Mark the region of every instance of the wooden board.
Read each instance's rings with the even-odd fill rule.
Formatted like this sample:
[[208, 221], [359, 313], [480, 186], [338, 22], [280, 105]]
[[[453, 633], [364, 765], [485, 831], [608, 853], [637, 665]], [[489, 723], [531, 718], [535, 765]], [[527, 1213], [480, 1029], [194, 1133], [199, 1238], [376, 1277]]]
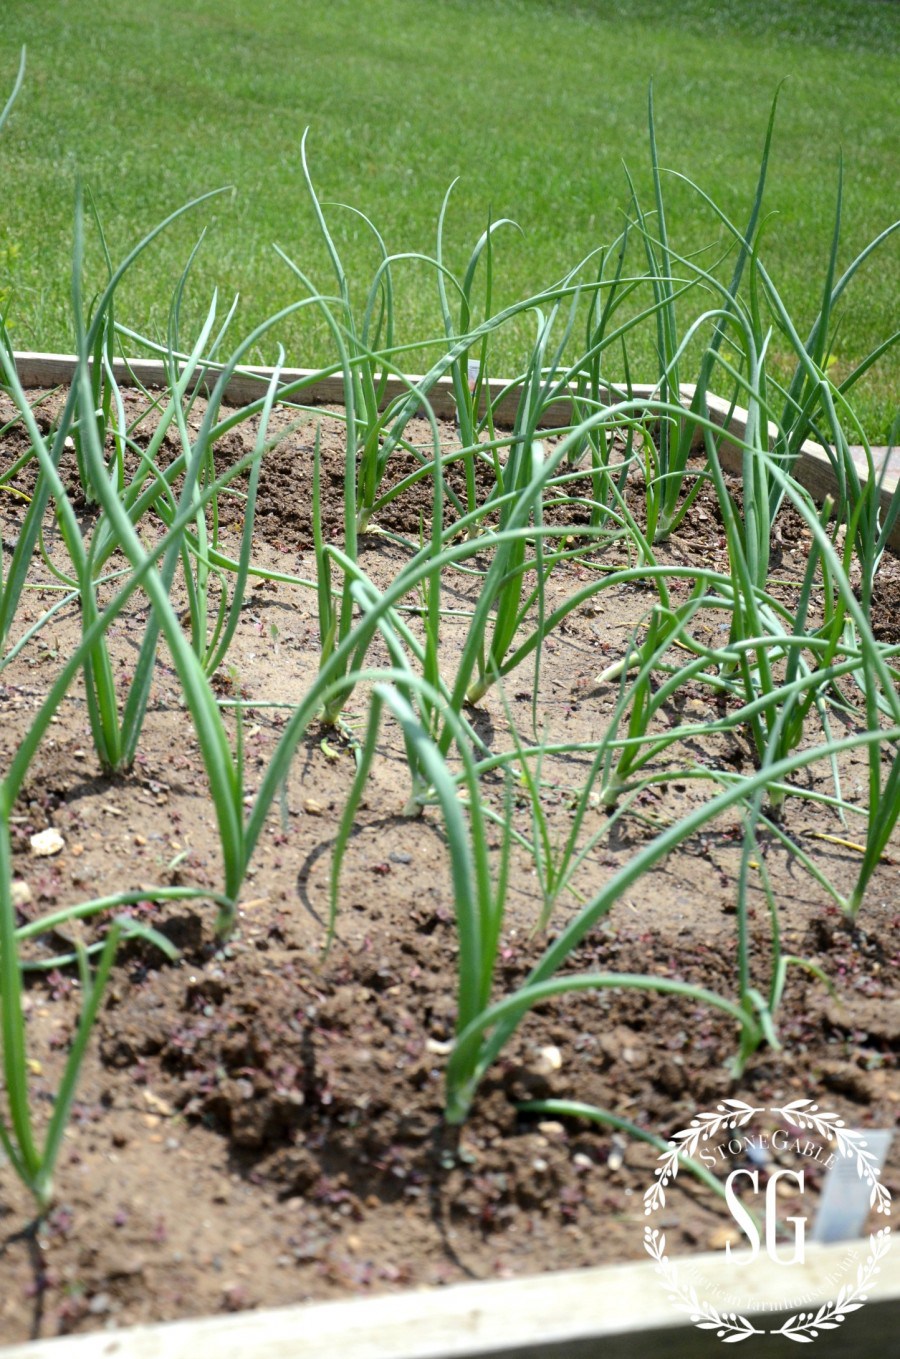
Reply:
[[[0, 1350], [0, 1359], [198, 1359], [381, 1359], [706, 1359], [724, 1353], [714, 1332], [698, 1330], [669, 1300], [652, 1260], [640, 1263], [378, 1297], [212, 1317], [31, 1343]], [[821, 1332], [813, 1352], [817, 1359], [850, 1359], [891, 1353], [900, 1322], [900, 1250], [887, 1254], [867, 1303], [833, 1332]], [[808, 1311], [835, 1297], [835, 1277], [854, 1277], [868, 1250], [867, 1241], [807, 1248], [805, 1265], [791, 1267], [791, 1291]], [[741, 1274], [741, 1289], [754, 1300], [744, 1311], [756, 1325], [770, 1330], [780, 1325], [784, 1314], [767, 1308], [767, 1298], [784, 1296], [784, 1268], [761, 1256]], [[693, 1258], [709, 1298], [733, 1292], [740, 1259], [729, 1262], [720, 1253]], [[741, 1353], [782, 1355], [797, 1350], [794, 1341], [754, 1338], [741, 1344]]]

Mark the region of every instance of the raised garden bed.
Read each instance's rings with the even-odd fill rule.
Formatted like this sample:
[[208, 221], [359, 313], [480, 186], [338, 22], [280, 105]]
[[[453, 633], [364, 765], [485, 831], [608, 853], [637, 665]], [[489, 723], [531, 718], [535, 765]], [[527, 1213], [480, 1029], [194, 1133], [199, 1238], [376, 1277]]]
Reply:
[[[6, 1169], [0, 1187], [5, 1227], [0, 1333], [7, 1342], [45, 1335], [642, 1259], [642, 1193], [652, 1179], [658, 1149], [578, 1118], [518, 1109], [533, 1099], [578, 1099], [664, 1138], [725, 1095], [773, 1105], [814, 1093], [855, 1128], [892, 1126], [895, 1116], [897, 834], [875, 868], [860, 917], [848, 921], [803, 861], [806, 855], [839, 895], [850, 896], [859, 870], [858, 838], [824, 802], [789, 798], [782, 822], [757, 834], [785, 952], [801, 956], [835, 986], [792, 967], [776, 1019], [785, 1048], [759, 1047], [736, 1082], [725, 1066], [735, 1047], [735, 1019], [690, 997], [617, 989], [563, 994], [534, 1007], [490, 1070], [461, 1129], [444, 1123], [443, 1070], [454, 1033], [458, 947], [453, 890], [438, 816], [404, 817], [410, 782], [400, 731], [386, 725], [344, 860], [336, 941], [324, 960], [330, 855], [354, 778], [353, 739], [363, 736], [368, 693], [357, 691], [338, 731], [312, 723], [261, 837], [228, 941], [215, 939], [213, 906], [145, 900], [139, 915], [181, 950], [174, 965], [143, 941], [126, 944], [116, 963], [85, 1064], [56, 1176], [56, 1204], [34, 1239], [21, 1235], [32, 1205]], [[13, 861], [23, 923], [70, 902], [148, 883], [221, 888], [221, 853], [200, 755], [174, 672], [160, 661], [135, 768], [113, 778], [99, 772], [79, 686], [61, 703], [12, 811]], [[744, 831], [734, 809], [684, 841], [632, 886], [571, 954], [568, 970], [654, 975], [731, 997], [737, 988], [736, 903]], [[646, 625], [655, 592], [638, 573], [590, 597], [544, 640], [537, 698], [541, 742], [568, 747], [542, 760], [540, 799], [551, 844], [562, 845], [591, 765], [590, 749], [619, 700], [619, 677], [597, 682]], [[300, 584], [256, 578], [215, 685], [225, 703], [242, 700], [248, 800], [288, 717], [316, 674], [321, 653], [314, 594]], [[342, 533], [345, 444], [341, 424], [311, 416], [265, 455], [260, 476], [253, 563], [273, 575], [313, 578], [313, 451], [318, 428], [325, 538]], [[739, 727], [722, 733], [693, 732], [659, 758], [673, 773], [648, 786], [597, 841], [572, 884], [586, 901], [658, 834], [708, 799], [709, 789], [677, 772], [693, 765], [751, 771], [755, 752]], [[520, 845], [512, 849], [496, 987], [509, 992], [580, 907], [576, 896], [561, 894], [544, 929], [535, 858]], [[62, 610], [0, 675], [0, 764], [6, 765], [82, 626], [76, 604]], [[70, 973], [60, 968], [30, 985], [25, 998], [33, 1099], [51, 1102], [80, 1002]], [[359, 544], [359, 561], [375, 586], [384, 590], [407, 559], [433, 503], [422, 482], [389, 504]], [[629, 565], [623, 541], [581, 541], [586, 518], [577, 483], [547, 514], [583, 552], [548, 576], [548, 612], [591, 581]], [[710, 487], [655, 557], [677, 582], [728, 565], [721, 507]], [[673, 1256], [721, 1247], [722, 1209], [714, 1195], [682, 1175], [664, 1223]], [[510, 726], [530, 741], [533, 677], [526, 665], [469, 712], [475, 732], [490, 750], [510, 750]], [[795, 600], [813, 538], [808, 522], [786, 506], [779, 518], [769, 587], [775, 599]], [[440, 666], [452, 676], [481, 579], [456, 573], [448, 580]], [[756, 860], [744, 914], [756, 983], [768, 986], [772, 957], [770, 909]], [[719, 709], [701, 682], [681, 687], [655, 716], [657, 730], [708, 725]], [[871, 608], [878, 641], [900, 641], [900, 564], [884, 555]], [[533, 807], [520, 778], [509, 802], [500, 776], [482, 781], [484, 803], [531, 839]], [[26, 946], [33, 963], [97, 938], [97, 919], [66, 922]], [[117, 673], [133, 667], [147, 612], [144, 604], [119, 617], [108, 641]], [[837, 760], [849, 800], [864, 799], [865, 754], [849, 748]], [[52, 600], [53, 575], [39, 567], [20, 619], [27, 627]], [[238, 425], [216, 448], [217, 467], [232, 464], [253, 444], [252, 425]], [[238, 553], [241, 504], [222, 498], [220, 550]], [[0, 493], [4, 543], [15, 543], [26, 500]], [[65, 842], [59, 855], [34, 858], [29, 839], [52, 825]], [[600, 831], [610, 811], [598, 797], [587, 806], [581, 839]], [[712, 610], [694, 620], [695, 633], [717, 646], [723, 622]], [[85, 526], [96, 511], [78, 499], [72, 460], [61, 467]], [[0, 458], [7, 467], [27, 445], [13, 428]], [[415, 469], [415, 453], [399, 450], [388, 480]], [[47, 561], [62, 564], [58, 534], [47, 521]], [[427, 451], [430, 427], [413, 421], [408, 442]], [[27, 466], [7, 488], [29, 496], [34, 470]], [[882, 1178], [897, 1188], [900, 1150], [893, 1148]], [[63, 399], [59, 394], [37, 408], [48, 429]], [[638, 521], [644, 504], [637, 479], [625, 495]], [[824, 772], [814, 765], [798, 782], [814, 793]], [[459, 443], [454, 424], [442, 424], [442, 449]], [[463, 494], [462, 467], [450, 465], [447, 482]], [[276, 410], [273, 432], [297, 418]], [[841, 713], [848, 734], [865, 717]], [[222, 709], [234, 737], [234, 707]]]

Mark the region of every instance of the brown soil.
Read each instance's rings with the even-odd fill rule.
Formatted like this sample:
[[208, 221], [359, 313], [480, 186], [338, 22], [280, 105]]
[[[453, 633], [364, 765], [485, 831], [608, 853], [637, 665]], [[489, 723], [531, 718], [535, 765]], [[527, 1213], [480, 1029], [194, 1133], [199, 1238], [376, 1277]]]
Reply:
[[[142, 914], [182, 950], [176, 965], [142, 944], [122, 949], [89, 1052], [56, 1176], [57, 1204], [36, 1235], [25, 1234], [33, 1207], [7, 1165], [0, 1165], [0, 1342], [319, 1298], [642, 1258], [642, 1192], [652, 1182], [657, 1150], [579, 1120], [522, 1113], [517, 1101], [555, 1096], [597, 1105], [665, 1137], [727, 1094], [769, 1105], [812, 1095], [855, 1127], [892, 1127], [896, 1119], [898, 856], [897, 839], [876, 873], [857, 927], [851, 928], [797, 858], [772, 836], [761, 838], [786, 950], [816, 963], [838, 994], [794, 967], [778, 1019], [783, 1050], [761, 1049], [736, 1083], [725, 1066], [735, 1050], [735, 1026], [722, 1012], [668, 997], [624, 990], [567, 995], [532, 1012], [485, 1080], [462, 1132], [442, 1123], [442, 1070], [455, 1016], [455, 930], [445, 851], [436, 814], [403, 818], [409, 787], [401, 743], [389, 725], [345, 864], [337, 942], [323, 960], [330, 850], [354, 768], [346, 731], [361, 731], [367, 696], [353, 694], [343, 736], [312, 728], [295, 759], [282, 810], [274, 808], [249, 875], [234, 935], [216, 940], [214, 906], [144, 904]], [[29, 775], [13, 821], [16, 876], [31, 888], [21, 919], [125, 887], [172, 883], [219, 887], [220, 857], [205, 775], [173, 674], [161, 657], [139, 759], [129, 776], [103, 777], [95, 759], [81, 690], [70, 692]], [[711, 825], [644, 879], [584, 941], [572, 969], [647, 973], [690, 980], [729, 997], [736, 995], [735, 878], [741, 850], [735, 817]], [[260, 582], [251, 590], [231, 656], [217, 679], [221, 692], [260, 702], [245, 715], [249, 792], [286, 718], [263, 700], [296, 701], [318, 667], [316, 598], [302, 587]], [[559, 628], [542, 655], [538, 717], [547, 741], [595, 739], [617, 691], [594, 683], [644, 617], [654, 595], [641, 583], [604, 591]], [[261, 480], [256, 560], [270, 568], [310, 578], [311, 422], [267, 455]], [[66, 968], [31, 976], [26, 997], [33, 1105], [49, 1109], [79, 1006], [76, 974]], [[0, 765], [5, 767], [79, 629], [78, 612], [67, 609], [0, 676]], [[708, 786], [672, 775], [600, 840], [575, 883], [587, 898], [661, 826], [708, 795]], [[515, 850], [496, 993], [517, 985], [552, 933], [578, 909], [571, 894], [558, 900], [547, 932], [536, 930], [543, 902], [531, 857]], [[846, 828], [826, 807], [791, 798], [783, 829], [843, 892], [856, 880], [858, 823]], [[664, 1221], [670, 1255], [716, 1246], [723, 1215], [710, 1192], [682, 1174]], [[660, 558], [679, 564], [720, 563], [725, 555], [713, 495], [707, 491]], [[559, 843], [591, 762], [587, 754], [547, 762], [545, 810]], [[343, 448], [340, 426], [325, 420], [322, 437], [329, 536], [341, 537]], [[803, 522], [781, 515], [774, 567], [787, 597], [805, 562]], [[418, 488], [377, 517], [378, 527], [416, 542], [431, 496]], [[554, 572], [547, 588], [554, 603], [622, 554], [614, 544]], [[409, 549], [382, 533], [363, 539], [362, 562], [376, 584], [387, 582]], [[897, 641], [900, 565], [886, 558], [876, 594], [876, 627]], [[768, 986], [769, 908], [755, 885], [751, 920], [756, 985]], [[491, 691], [476, 716], [479, 735], [498, 750], [510, 744], [503, 698]], [[532, 670], [529, 663], [509, 681], [506, 698], [523, 739], [530, 735]], [[751, 749], [732, 735], [719, 746], [666, 755], [674, 764], [699, 755], [750, 768]], [[135, 611], [117, 625], [113, 650], [123, 673], [133, 661], [144, 615]], [[51, 824], [63, 834], [66, 849], [53, 859], [31, 857], [28, 837]], [[35, 960], [70, 950], [77, 926], [69, 924], [33, 945]], [[706, 690], [680, 694], [665, 720], [678, 723], [706, 710]], [[17, 535], [22, 502], [0, 491], [4, 552]], [[841, 767], [848, 795], [862, 798], [866, 764], [855, 754]], [[447, 620], [447, 674], [464, 634], [464, 619]], [[36, 619], [52, 596], [29, 594], [18, 627]], [[448, 581], [447, 601], [471, 602], [471, 577]], [[14, 429], [0, 455], [0, 472], [26, 446]], [[896, 1141], [883, 1180], [900, 1189], [900, 1145]], [[219, 451], [224, 466], [243, 450], [237, 430]], [[525, 798], [513, 808], [516, 828], [531, 834]], [[240, 501], [223, 537], [236, 550]], [[601, 827], [601, 808], [591, 809], [584, 834]], [[416, 465], [403, 453], [389, 481]], [[501, 782], [485, 791], [502, 807]], [[28, 491], [28, 468], [13, 485]]]

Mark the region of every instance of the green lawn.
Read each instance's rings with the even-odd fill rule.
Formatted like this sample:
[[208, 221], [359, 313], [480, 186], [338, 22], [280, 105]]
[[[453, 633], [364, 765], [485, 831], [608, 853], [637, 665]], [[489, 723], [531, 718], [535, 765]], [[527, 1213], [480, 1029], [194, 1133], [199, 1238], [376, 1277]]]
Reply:
[[[814, 314], [829, 246], [839, 152], [845, 163], [842, 265], [896, 216], [896, 91], [900, 86], [900, 6], [880, 0], [665, 1], [437, 0], [78, 0], [5, 0], [0, 35], [1, 88], [11, 88], [21, 44], [28, 46], [26, 84], [0, 145], [4, 189], [0, 214], [0, 291], [12, 289], [9, 322], [17, 347], [69, 349], [68, 299], [73, 192], [78, 173], [91, 185], [114, 257], [182, 201], [216, 185], [231, 184], [236, 192], [198, 210], [144, 258], [118, 309], [119, 318], [145, 332], [163, 332], [171, 292], [200, 226], [211, 224], [189, 296], [196, 315], [218, 285], [220, 299], [242, 294], [235, 337], [297, 295], [291, 276], [270, 246], [276, 241], [325, 287], [330, 280], [299, 170], [299, 142], [308, 124], [311, 172], [323, 197], [348, 202], [373, 217], [392, 251], [433, 249], [435, 220], [448, 183], [460, 175], [449, 216], [450, 262], [461, 269], [489, 211], [516, 219], [526, 234], [500, 236], [495, 260], [499, 302], [535, 292], [617, 233], [627, 201], [623, 158], [649, 201], [646, 113], [648, 80], [653, 77], [661, 161], [693, 178], [738, 221], [749, 211], [770, 102], [784, 76], [768, 194], [767, 265], [804, 330]], [[866, 353], [896, 325], [900, 240], [893, 238], [848, 291], [837, 347], [839, 371]], [[421, 339], [439, 328], [433, 273], [410, 265], [396, 277], [403, 339]], [[717, 223], [696, 197], [672, 180], [668, 223], [674, 245], [685, 252], [722, 240]], [[872, 438], [883, 438], [897, 401], [899, 362], [893, 353], [868, 381], [860, 404]], [[358, 218], [334, 213], [334, 234], [361, 289], [374, 270], [375, 254]], [[309, 365], [325, 353], [322, 329], [300, 322], [280, 333], [290, 364]], [[634, 378], [655, 372], [651, 333], [630, 354]], [[520, 340], [510, 336], [494, 368], [518, 366]]]

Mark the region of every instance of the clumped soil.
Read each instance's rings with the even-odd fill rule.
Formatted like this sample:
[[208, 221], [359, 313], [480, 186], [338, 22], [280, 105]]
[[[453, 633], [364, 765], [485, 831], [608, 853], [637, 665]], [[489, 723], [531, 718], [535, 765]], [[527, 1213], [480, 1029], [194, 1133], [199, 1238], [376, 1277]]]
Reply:
[[[810, 1095], [855, 1127], [893, 1127], [897, 1117], [898, 842], [879, 865], [857, 926], [848, 925], [790, 847], [797, 845], [845, 893], [856, 879], [858, 822], [847, 828], [821, 803], [789, 799], [783, 824], [789, 843], [761, 836], [785, 951], [814, 962], [835, 990], [793, 967], [778, 1018], [782, 1050], [760, 1049], [736, 1082], [725, 1065], [736, 1049], [735, 1024], [719, 1011], [677, 998], [623, 990], [565, 995], [532, 1011], [485, 1080], [462, 1130], [443, 1123], [443, 1067], [454, 1028], [456, 939], [445, 848], [436, 814], [404, 818], [409, 789], [402, 744], [389, 724], [347, 855], [335, 944], [324, 957], [331, 845], [354, 771], [350, 738], [363, 730], [367, 696], [353, 694], [340, 732], [311, 727], [258, 848], [231, 938], [216, 938], [214, 905], [145, 901], [138, 911], [181, 950], [177, 964], [140, 942], [122, 948], [91, 1044], [56, 1176], [56, 1205], [37, 1233], [27, 1231], [33, 1208], [8, 1166], [0, 1164], [0, 1342], [181, 1317], [642, 1258], [642, 1192], [652, 1182], [657, 1150], [582, 1120], [520, 1110], [522, 1102], [562, 1097], [600, 1106], [664, 1138], [729, 1094], [768, 1107]], [[15, 878], [29, 887], [19, 906], [22, 922], [68, 903], [146, 884], [220, 886], [220, 854], [204, 771], [173, 672], [161, 653], [140, 753], [131, 773], [113, 778], [99, 772], [79, 687], [62, 704], [14, 811]], [[715, 823], [664, 860], [585, 939], [570, 968], [680, 977], [732, 998], [736, 992], [735, 895], [741, 828], [734, 816]], [[263, 701], [296, 702], [319, 664], [315, 595], [299, 586], [257, 580], [250, 590], [234, 646], [216, 681], [223, 697], [244, 697], [248, 797], [287, 717]], [[568, 617], [543, 650], [537, 711], [544, 740], [589, 743], [604, 728], [618, 691], [595, 681], [645, 618], [655, 592], [640, 580], [604, 591]], [[261, 478], [254, 559], [269, 569], [311, 578], [312, 424], [307, 422], [266, 455]], [[64, 967], [29, 975], [26, 1003], [33, 1105], [48, 1112], [79, 1008], [77, 974]], [[0, 761], [5, 767], [80, 629], [76, 608], [63, 609], [0, 676]], [[672, 774], [599, 840], [574, 885], [587, 898], [661, 827], [708, 796], [708, 787]], [[514, 850], [496, 994], [519, 984], [549, 938], [579, 907], [571, 893], [560, 898], [545, 929], [534, 859]], [[376, 584], [386, 584], [409, 551], [432, 507], [423, 482], [388, 507], [362, 541], [360, 559]], [[721, 1246], [722, 1214], [717, 1199], [683, 1173], [661, 1220], [672, 1255]], [[705, 489], [659, 560], [693, 567], [724, 564], [725, 545], [712, 490]], [[509, 720], [529, 739], [534, 675], [528, 663], [471, 715], [487, 744], [507, 749]], [[591, 761], [579, 752], [545, 763], [545, 812], [559, 845]], [[326, 537], [342, 539], [343, 434], [337, 421], [321, 417]], [[801, 519], [783, 511], [773, 547], [773, 572], [786, 599], [796, 590], [810, 540]], [[547, 586], [551, 607], [625, 555], [614, 543], [556, 569]], [[875, 597], [875, 628], [885, 640], [898, 640], [900, 568], [886, 557]], [[740, 734], [668, 755], [674, 768], [699, 757], [749, 769], [753, 754]], [[750, 919], [756, 985], [769, 984], [770, 913], [755, 880]], [[100, 923], [68, 924], [35, 940], [28, 956], [39, 962], [98, 935]], [[146, 614], [137, 609], [120, 620], [110, 641], [121, 674], [133, 663]], [[678, 724], [711, 711], [706, 689], [681, 692], [659, 721]], [[0, 489], [4, 553], [15, 543], [24, 502]], [[66, 844], [55, 858], [34, 858], [29, 837], [52, 824]], [[236, 552], [243, 506], [223, 500], [223, 546]], [[855, 754], [841, 764], [847, 794], [862, 799], [866, 766]], [[222, 468], [252, 445], [252, 433], [235, 429], [216, 452]], [[472, 578], [449, 578], [446, 602], [472, 607]], [[17, 625], [23, 631], [56, 595], [29, 593]], [[464, 637], [464, 619], [446, 620], [447, 674]], [[0, 472], [28, 446], [15, 427], [0, 450]], [[900, 1187], [900, 1147], [896, 1141], [883, 1176], [889, 1190]], [[399, 453], [388, 471], [393, 484], [417, 466], [413, 453]], [[517, 830], [530, 835], [528, 804], [517, 796], [512, 813]], [[564, 508], [574, 541], [588, 511]], [[815, 768], [796, 782], [826, 788], [825, 771]], [[504, 792], [499, 779], [484, 794], [500, 811]], [[11, 485], [28, 494], [33, 475], [26, 466]], [[591, 808], [584, 835], [602, 826], [602, 809]], [[421, 422], [409, 434], [428, 448], [431, 431]], [[458, 494], [465, 484], [457, 467], [447, 477]], [[39, 408], [49, 424], [59, 396]], [[34, 579], [54, 584], [38, 562]]]

